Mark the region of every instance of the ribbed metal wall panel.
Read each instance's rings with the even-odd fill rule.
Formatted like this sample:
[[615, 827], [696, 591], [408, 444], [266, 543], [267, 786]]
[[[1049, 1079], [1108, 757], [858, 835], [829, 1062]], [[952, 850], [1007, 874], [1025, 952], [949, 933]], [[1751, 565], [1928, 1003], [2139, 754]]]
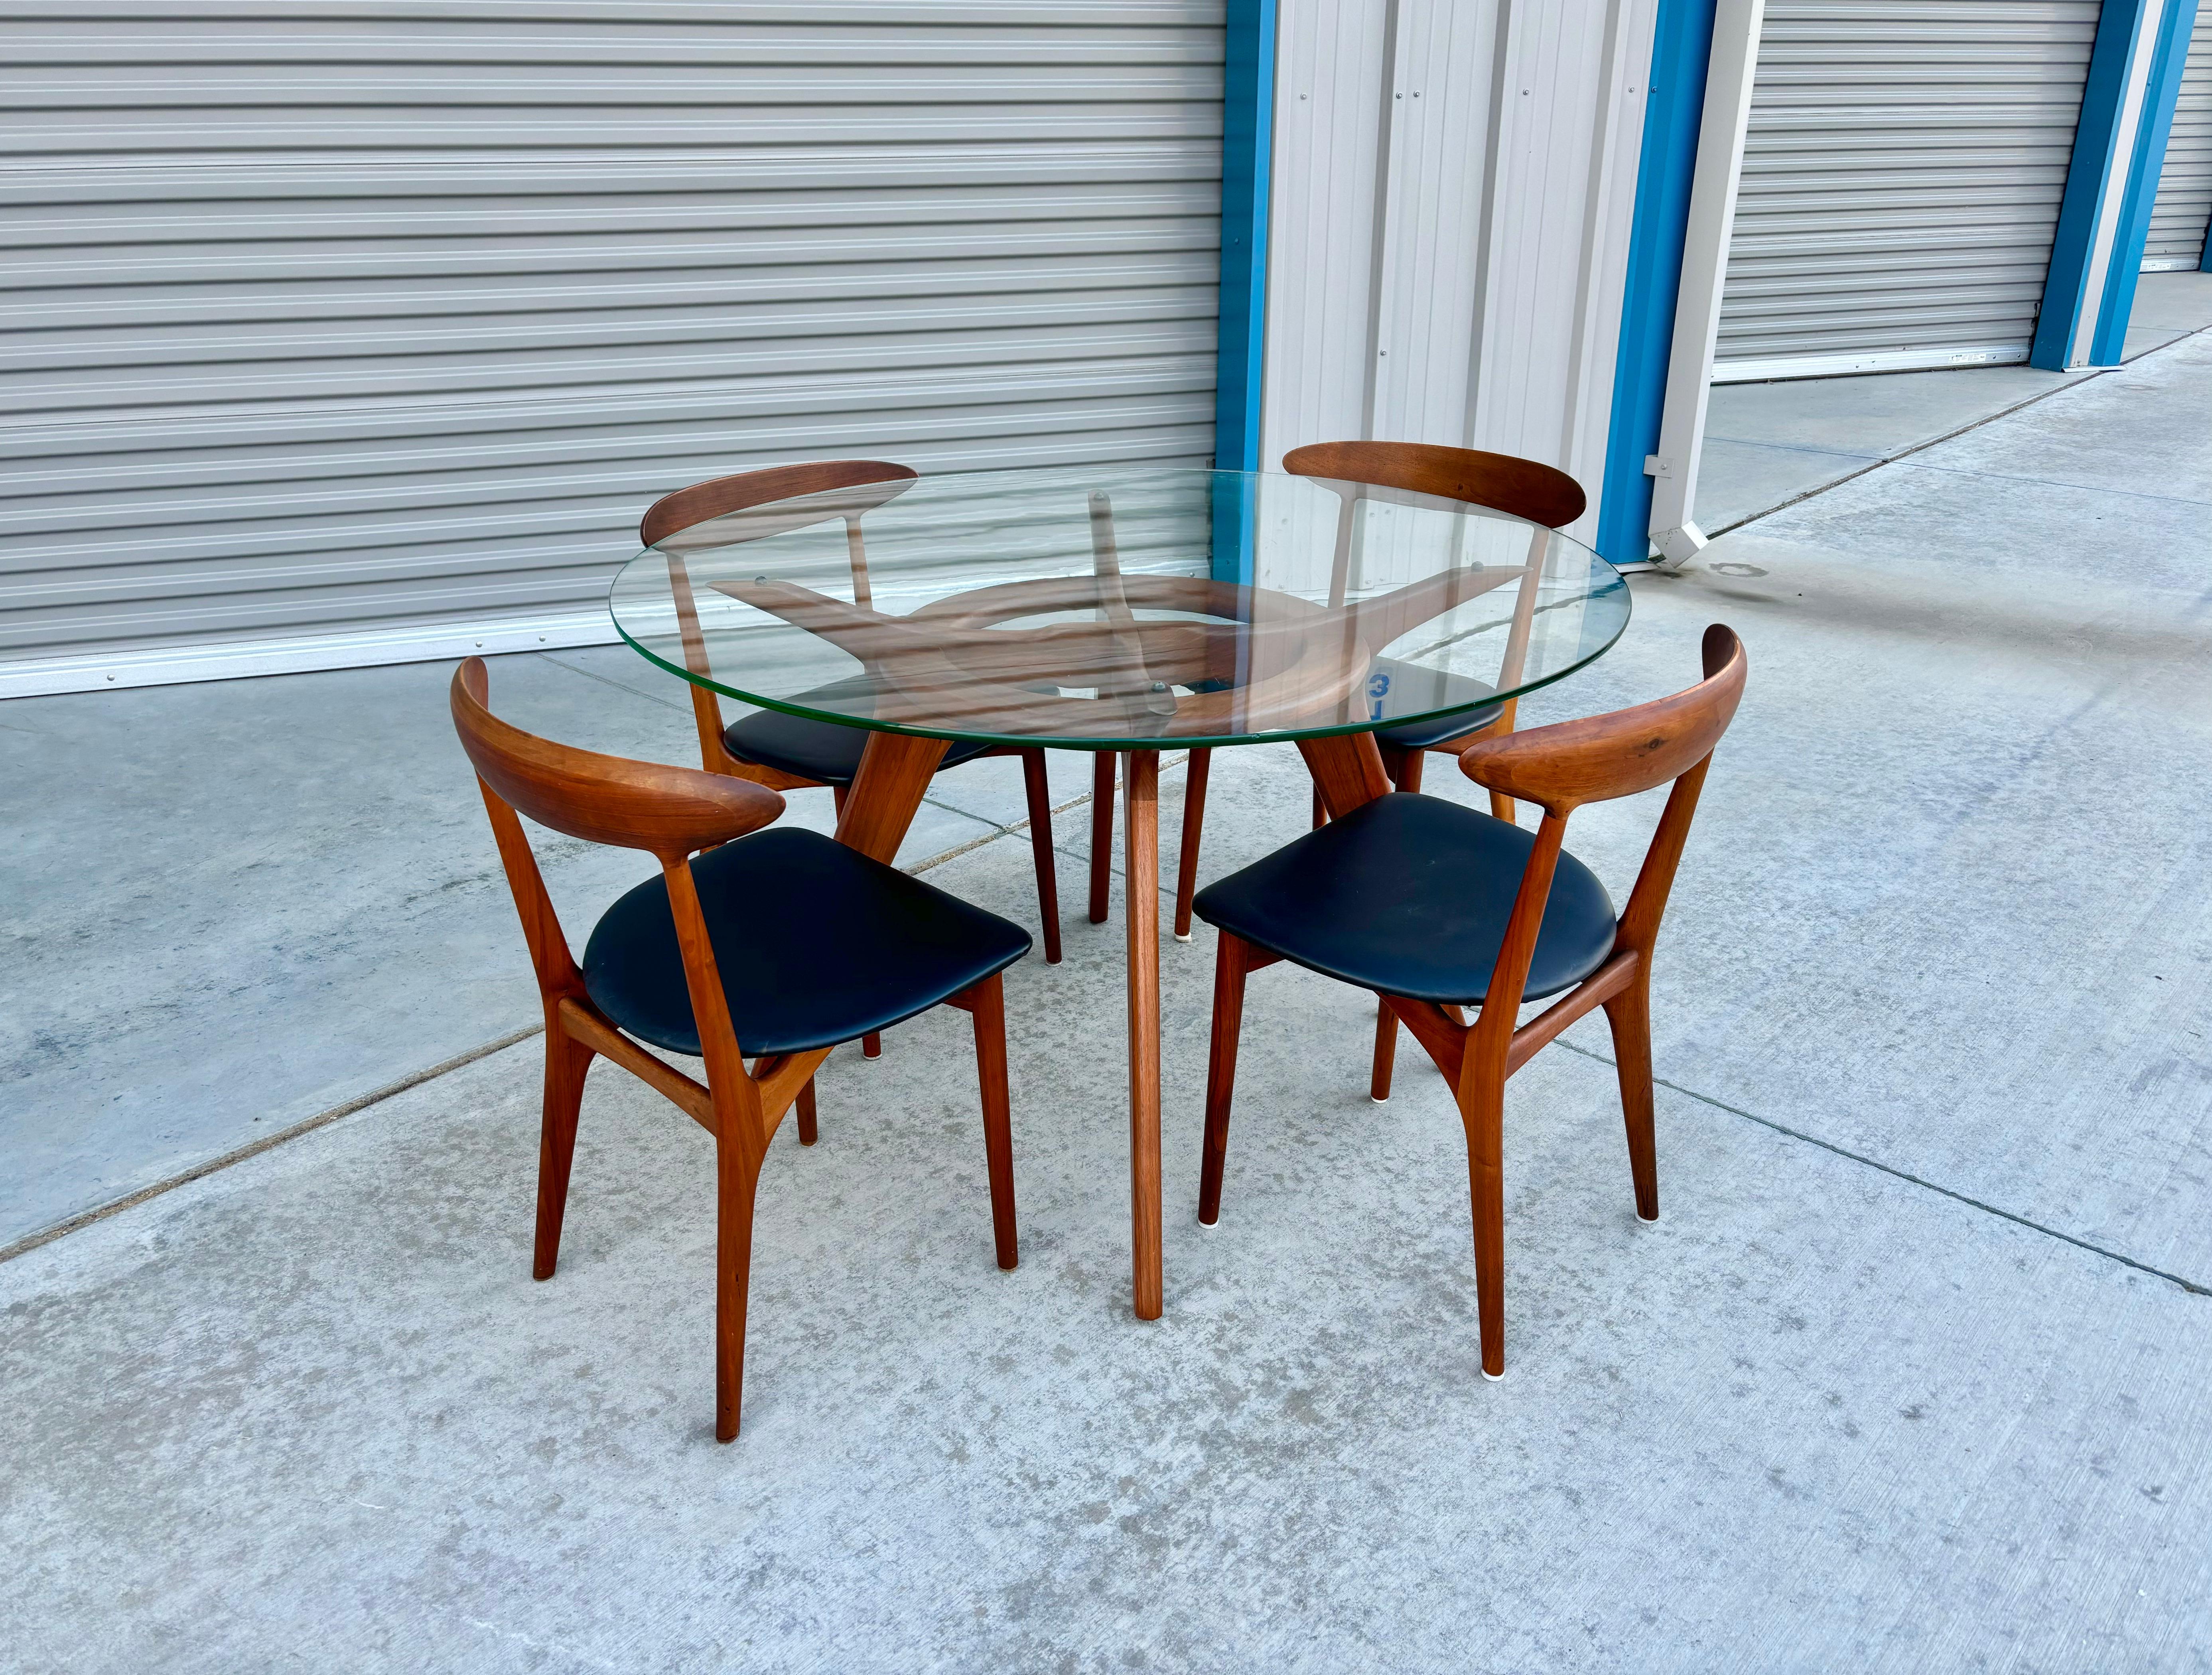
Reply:
[[2144, 271], [2198, 269], [2212, 226], [2212, 0], [2200, 0], [2153, 211], [2142, 265]]
[[[1540, 458], [1576, 475], [1596, 501], [1603, 467], [1656, 0], [1281, 0], [1262, 461], [1271, 469], [1288, 448], [1325, 440], [1370, 437], [1480, 447]], [[1590, 538], [1595, 515], [1572, 532]]]
[[2100, 9], [2098, 0], [1768, 0], [1728, 270], [1715, 373], [1716, 380], [2026, 360], [2042, 292]]
[[7, 246], [0, 410], [0, 675], [33, 661], [595, 608], [654, 495], [714, 473], [808, 457], [877, 454], [939, 468], [1139, 458], [1203, 464], [1211, 454], [1223, 46], [1220, 0], [790, 0], [781, 4], [456, 0], [434, 4], [76, 0], [68, 6], [0, 3], [9, 34], [0, 184]]

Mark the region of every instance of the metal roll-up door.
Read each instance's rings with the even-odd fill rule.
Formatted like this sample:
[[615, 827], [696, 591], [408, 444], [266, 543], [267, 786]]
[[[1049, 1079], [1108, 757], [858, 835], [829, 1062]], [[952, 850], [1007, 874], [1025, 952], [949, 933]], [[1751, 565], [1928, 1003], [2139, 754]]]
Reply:
[[1767, 0], [1727, 275], [1714, 375], [1720, 381], [2025, 361], [2042, 294], [2100, 9], [2098, 0]]
[[87, 0], [0, 3], [7, 34], [0, 440], [0, 693], [64, 689], [605, 638], [604, 592], [653, 495], [713, 474], [806, 458], [879, 455], [938, 469], [1137, 459], [1204, 464], [1212, 453], [1223, 52], [1221, 0], [793, 0], [780, 4], [583, 0]]
[[2153, 210], [2142, 264], [2143, 271], [2196, 270], [2202, 263], [2212, 221], [2212, 0], [2200, 0]]

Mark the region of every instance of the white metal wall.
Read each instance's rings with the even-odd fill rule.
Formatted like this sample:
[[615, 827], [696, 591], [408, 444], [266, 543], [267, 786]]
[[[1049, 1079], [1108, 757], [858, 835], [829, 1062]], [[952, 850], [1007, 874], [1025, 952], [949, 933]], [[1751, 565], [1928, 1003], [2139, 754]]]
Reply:
[[1221, 0], [1, 0], [6, 314], [0, 325], [0, 692], [67, 689], [607, 637], [601, 598], [646, 503], [670, 487], [761, 463], [863, 453], [945, 467], [1146, 458], [1203, 464], [1212, 452], [1222, 46]]
[[2212, 223], [2212, 0], [2200, 0], [2155, 199], [2142, 264], [2144, 271], [2197, 269], [2205, 252], [2209, 223]]
[[2099, 15], [2100, 0], [1768, 0], [1732, 240], [1715, 377], [1720, 381], [2026, 360], [2044, 287]]
[[1510, 452], [1557, 464], [1583, 482], [1594, 514], [1572, 532], [1589, 538], [1602, 471], [1656, 0], [1281, 0], [1262, 451], [1269, 469], [1293, 446], [1342, 437], [1430, 441]]

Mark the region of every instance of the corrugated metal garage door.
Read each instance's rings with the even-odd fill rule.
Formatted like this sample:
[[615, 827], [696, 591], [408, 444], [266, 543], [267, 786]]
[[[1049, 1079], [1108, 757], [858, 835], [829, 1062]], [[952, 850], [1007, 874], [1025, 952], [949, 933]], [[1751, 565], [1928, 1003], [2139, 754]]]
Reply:
[[1715, 377], [1725, 380], [2026, 360], [2047, 267], [2100, 8], [2097, 0], [1768, 0], [1724, 294]]
[[645, 503], [672, 486], [762, 463], [862, 453], [944, 467], [1146, 458], [1204, 464], [1212, 452], [1222, 46], [1221, 0], [787, 0], [785, 4], [93, 0], [38, 6], [0, 2], [9, 33], [0, 186], [8, 244], [0, 548], [0, 693], [444, 654], [479, 629], [500, 645], [605, 636], [600, 601]]
[[2154, 208], [2142, 266], [2144, 270], [2192, 270], [2199, 266], [2206, 248], [2209, 223], [2212, 223], [2212, 0], [2200, 0]]

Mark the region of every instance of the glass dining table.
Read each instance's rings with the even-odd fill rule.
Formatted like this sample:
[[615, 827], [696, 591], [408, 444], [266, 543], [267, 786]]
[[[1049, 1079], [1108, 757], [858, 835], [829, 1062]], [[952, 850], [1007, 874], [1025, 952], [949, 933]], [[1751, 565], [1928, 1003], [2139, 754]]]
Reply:
[[1605, 560], [1558, 531], [1486, 509], [1368, 484], [1313, 477], [1121, 464], [925, 476], [819, 491], [726, 513], [667, 536], [624, 565], [611, 586], [610, 609], [621, 637], [650, 660], [706, 692], [870, 732], [836, 835], [874, 858], [891, 860], [947, 748], [958, 742], [1122, 754], [1133, 1287], [1137, 1315], [1157, 1319], [1164, 1304], [1161, 1187], [1158, 788], [1161, 751], [1295, 743], [1333, 816], [1392, 790], [1373, 733], [1473, 712], [1557, 681], [1606, 652], [1630, 620], [1629, 590]]

